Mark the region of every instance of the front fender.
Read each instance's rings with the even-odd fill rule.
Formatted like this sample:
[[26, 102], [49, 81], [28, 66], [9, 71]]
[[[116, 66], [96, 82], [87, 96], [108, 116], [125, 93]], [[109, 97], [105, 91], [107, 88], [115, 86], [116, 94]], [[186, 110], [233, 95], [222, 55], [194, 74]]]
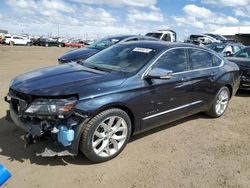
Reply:
[[132, 93], [126, 93], [120, 94], [122, 93], [119, 93], [115, 94], [98, 97], [95, 97], [90, 99], [86, 99], [78, 102], [75, 107], [76, 110], [79, 110], [85, 112], [88, 116], [92, 116], [105, 109], [111, 106], [123, 106], [129, 109], [134, 113], [135, 113], [136, 109], [134, 109], [133, 101], [135, 102], [136, 100], [135, 98], [140, 96], [134, 96], [138, 94]]
[[87, 99], [80, 101], [76, 104], [75, 109], [77, 111], [79, 111], [88, 116], [90, 119], [100, 112], [108, 108], [117, 107], [122, 109], [126, 111], [131, 118], [132, 122], [133, 122], [134, 130], [135, 132], [139, 130], [140, 130], [140, 121], [141, 113], [140, 115], [141, 109], [141, 93], [139, 90], [137, 91], [132, 90], [127, 92], [122, 92], [108, 95]]

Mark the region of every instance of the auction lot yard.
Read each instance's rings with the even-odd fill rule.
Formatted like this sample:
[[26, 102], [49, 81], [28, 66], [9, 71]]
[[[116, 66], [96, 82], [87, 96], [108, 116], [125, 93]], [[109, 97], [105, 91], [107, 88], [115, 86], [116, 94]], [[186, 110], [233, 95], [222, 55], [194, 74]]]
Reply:
[[57, 57], [71, 48], [43, 47], [21, 47], [0, 46], [0, 163], [4, 164], [11, 172], [13, 176], [3, 187], [33, 188], [38, 187], [93, 187], [110, 187], [121, 188], [150, 187], [148, 188], [159, 187], [169, 188], [176, 187], [199, 188], [210, 187], [208, 188], [224, 187], [235, 188], [250, 187], [250, 92], [244, 91], [240, 91], [231, 101], [228, 109], [224, 116], [218, 119], [211, 119], [201, 113], [180, 121], [158, 128], [132, 138], [132, 139], [125, 149], [119, 156], [112, 160], [101, 164], [93, 164], [80, 153], [77, 157], [65, 157], [43, 158], [35, 156], [36, 145], [31, 146], [25, 150], [24, 143], [22, 139], [23, 131], [18, 128], [4, 119], [5, 112], [8, 107], [3, 98], [7, 94], [9, 83], [14, 76], [37, 68], [49, 66], [57, 64]]

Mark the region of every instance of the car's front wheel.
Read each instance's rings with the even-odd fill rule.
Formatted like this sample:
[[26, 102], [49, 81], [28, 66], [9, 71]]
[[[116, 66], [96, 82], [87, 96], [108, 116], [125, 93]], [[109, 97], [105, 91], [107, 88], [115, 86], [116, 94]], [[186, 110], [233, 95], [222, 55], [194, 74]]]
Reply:
[[83, 133], [80, 142], [80, 149], [85, 156], [91, 160], [95, 162], [103, 162], [111, 159], [117, 156], [124, 148], [129, 140], [131, 133], [131, 122], [130, 118], [126, 112], [120, 109], [116, 108], [112, 108], [101, 112], [91, 119], [88, 124], [84, 128]]
[[229, 87], [222, 87], [217, 94], [210, 109], [207, 113], [210, 116], [216, 118], [222, 116], [225, 112], [228, 106], [230, 98], [230, 92], [228, 88]]

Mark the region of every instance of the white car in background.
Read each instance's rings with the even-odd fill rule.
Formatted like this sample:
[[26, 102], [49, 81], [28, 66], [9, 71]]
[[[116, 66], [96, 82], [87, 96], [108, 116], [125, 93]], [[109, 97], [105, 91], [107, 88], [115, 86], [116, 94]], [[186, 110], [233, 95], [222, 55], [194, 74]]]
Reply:
[[30, 39], [29, 39], [25, 37], [14, 35], [5, 35], [5, 43], [11, 45], [30, 45], [31, 42]]

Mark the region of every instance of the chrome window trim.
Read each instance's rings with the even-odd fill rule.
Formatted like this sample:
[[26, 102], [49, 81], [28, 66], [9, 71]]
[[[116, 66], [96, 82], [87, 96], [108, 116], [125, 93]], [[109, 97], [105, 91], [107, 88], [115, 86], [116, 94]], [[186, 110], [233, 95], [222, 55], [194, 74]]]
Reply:
[[200, 100], [198, 101], [197, 101], [184, 105], [178, 107], [168, 110], [162, 112], [152, 115], [142, 118], [144, 119], [141, 120], [145, 120], [153, 118], [158, 116], [163, 115], [167, 113], [168, 113], [178, 110], [191, 106], [196, 105], [194, 104], [198, 104], [204, 101]]
[[197, 71], [206, 70], [222, 67], [224, 64], [225, 63], [223, 59], [218, 55], [208, 50], [199, 48], [191, 47], [173, 47], [175, 48], [171, 48], [166, 50], [158, 57], [152, 62], [144, 72], [141, 77], [142, 81], [143, 80], [154, 65], [163, 55], [169, 51], [176, 49], [192, 49], [204, 51], [210, 53], [210, 54], [215, 56], [219, 58], [221, 60], [221, 64], [218, 66], [211, 67], [207, 68], [204, 68], [192, 70], [185, 71], [174, 73], [171, 75], [176, 75], [185, 73], [189, 72], [193, 72]]

